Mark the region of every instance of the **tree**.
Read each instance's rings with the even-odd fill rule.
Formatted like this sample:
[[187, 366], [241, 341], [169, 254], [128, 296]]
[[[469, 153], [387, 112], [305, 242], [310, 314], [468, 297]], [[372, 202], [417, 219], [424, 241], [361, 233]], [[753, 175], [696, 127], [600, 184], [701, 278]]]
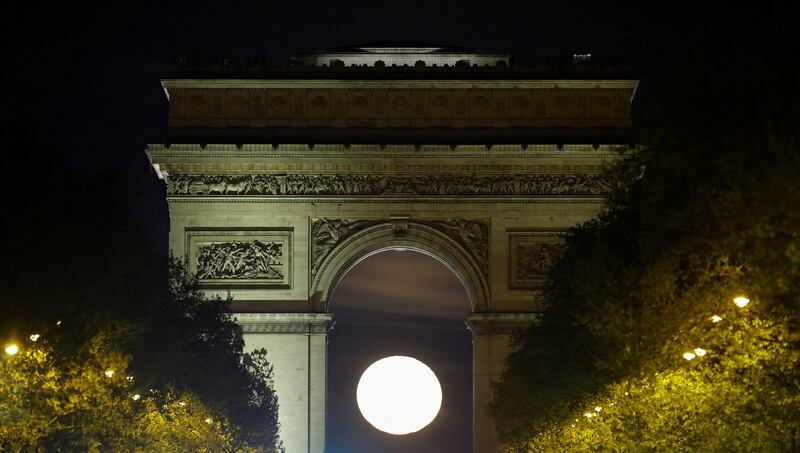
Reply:
[[0, 397], [3, 401], [0, 413], [0, 447], [5, 451], [229, 451], [235, 450], [236, 427], [210, 410], [195, 394], [171, 390], [163, 392], [141, 386], [128, 372], [130, 360], [114, 346], [120, 340], [113, 334], [100, 334], [81, 346], [72, 357], [59, 356], [49, 345], [48, 339], [59, 336], [57, 327], [46, 334], [35, 334], [19, 346], [19, 353], [5, 357], [0, 367]]
[[[3, 379], [9, 393], [24, 387], [27, 400], [43, 402], [37, 406], [14, 405], [0, 398], [0, 413], [9, 426], [29, 425], [31, 434], [22, 450], [37, 448], [77, 450], [91, 449], [96, 443], [133, 442], [111, 450], [153, 451], [133, 441], [145, 435], [131, 429], [149, 430], [152, 445], [188, 442], [189, 431], [177, 431], [182, 422], [188, 430], [202, 413], [227, 425], [199, 432], [203, 442], [224, 442], [236, 449], [276, 450], [278, 444], [277, 401], [272, 388], [271, 371], [264, 350], [244, 355], [242, 336], [228, 314], [230, 300], [206, 299], [183, 265], [151, 251], [131, 198], [118, 173], [82, 174], [73, 169], [49, 148], [40, 144], [25, 124], [5, 124], [0, 135], [0, 216], [13, 221], [0, 222], [0, 273], [4, 278], [4, 290], [0, 295], [0, 341], [24, 345], [23, 352], [3, 362]], [[134, 384], [116, 386], [95, 372], [101, 358], [117, 357], [114, 367], [135, 378]], [[140, 401], [132, 405], [127, 390], [140, 393]], [[11, 430], [0, 437], [0, 445], [14, 440]], [[59, 423], [70, 428], [55, 432], [50, 429]], [[44, 386], [26, 387], [29, 382], [43, 382]], [[34, 333], [42, 336], [38, 343], [29, 339]], [[145, 416], [153, 425], [138, 425]], [[150, 398], [151, 387], [161, 396]], [[142, 410], [150, 405], [159, 412]], [[179, 400], [187, 405], [171, 404]]]
[[[510, 449], [541, 451], [634, 451], [646, 449], [665, 451], [779, 451], [787, 448], [796, 433], [800, 411], [800, 234], [800, 150], [797, 133], [800, 128], [797, 66], [785, 65], [785, 56], [769, 28], [759, 28], [757, 37], [737, 29], [741, 42], [750, 43], [729, 53], [731, 34], [705, 35], [704, 48], [714, 48], [718, 53], [676, 62], [671, 75], [651, 84], [649, 105], [640, 109], [641, 145], [614, 170], [622, 183], [599, 218], [572, 230], [566, 238], [566, 253], [552, 271], [546, 295], [551, 307], [542, 326], [519, 333], [506, 370], [496, 387], [493, 410], [499, 435]], [[782, 31], [784, 21], [774, 18], [766, 24]], [[733, 301], [743, 295], [751, 301], [742, 309]]]

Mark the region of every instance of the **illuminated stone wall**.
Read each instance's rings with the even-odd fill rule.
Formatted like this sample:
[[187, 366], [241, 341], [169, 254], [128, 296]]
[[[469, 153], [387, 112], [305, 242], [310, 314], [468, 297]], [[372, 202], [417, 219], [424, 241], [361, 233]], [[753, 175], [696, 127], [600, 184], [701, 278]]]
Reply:
[[[224, 296], [230, 290], [248, 349], [265, 347], [274, 366], [282, 437], [287, 453], [323, 453], [325, 440], [326, 332], [332, 319], [327, 308], [331, 291], [349, 267], [371, 252], [394, 248], [418, 250], [439, 257], [463, 282], [473, 307], [466, 320], [473, 334], [473, 428], [475, 453], [494, 452], [498, 448], [486, 405], [491, 399], [491, 382], [501, 374], [513, 329], [539, 320], [545, 310], [538, 296], [546, 274], [561, 249], [560, 233], [597, 215], [615, 182], [606, 176], [606, 167], [629, 148], [585, 140], [590, 131], [622, 131], [630, 125], [630, 102], [638, 83], [634, 80], [393, 80], [293, 80], [184, 77], [162, 81], [170, 98], [170, 132], [203, 133], [207, 146], [190, 141], [149, 145], [146, 151], [159, 177], [165, 181], [170, 212], [170, 246], [175, 256], [185, 256], [207, 292]], [[433, 130], [440, 144], [402, 140], [322, 142], [312, 134], [347, 129], [418, 132]], [[531, 140], [514, 142], [514, 134], [495, 140], [504, 130], [533, 131], [558, 129], [564, 144]], [[485, 142], [460, 142], [458, 131], [489, 131]], [[225, 141], [231, 132], [261, 136], [261, 141]], [[269, 138], [286, 129], [300, 131], [292, 142]]]

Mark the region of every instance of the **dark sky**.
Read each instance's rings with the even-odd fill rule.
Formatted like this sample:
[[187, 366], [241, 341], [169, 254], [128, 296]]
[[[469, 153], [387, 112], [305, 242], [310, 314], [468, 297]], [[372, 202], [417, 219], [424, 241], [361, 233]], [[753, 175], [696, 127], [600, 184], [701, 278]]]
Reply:
[[[639, 2], [633, 7], [626, 2], [560, 1], [491, 2], [462, 0], [432, 1], [224, 2], [141, 0], [133, 2], [42, 2], [12, 0], [3, 3], [2, 63], [10, 82], [10, 99], [4, 99], [14, 117], [25, 120], [45, 142], [60, 151], [73, 166], [87, 172], [118, 170], [137, 201], [142, 222], [149, 234], [153, 249], [166, 253], [168, 216], [163, 184], [154, 176], [142, 149], [146, 143], [164, 143], [167, 105], [158, 80], [166, 76], [169, 63], [181, 56], [230, 56], [260, 54], [281, 61], [288, 53], [377, 40], [422, 40], [481, 49], [507, 51], [519, 59], [541, 54], [586, 53], [621, 56], [636, 65], [645, 80], [638, 98], [646, 93], [647, 79], [689, 43], [703, 48], [705, 43], [692, 41], [698, 30], [707, 28], [746, 29], [757, 15], [747, 9], [738, 14], [693, 2]], [[444, 266], [424, 256], [406, 252], [381, 254], [365, 261], [347, 275], [334, 295], [333, 308], [338, 321], [330, 342], [331, 417], [329, 427], [331, 451], [355, 451], [353, 445], [371, 446], [368, 451], [420, 451], [418, 441], [454, 447], [426, 451], [469, 451], [470, 338], [463, 324], [467, 304], [462, 286]], [[414, 440], [394, 440], [393, 447], [361, 419], [354, 406], [355, 379], [372, 360], [391, 354], [414, 355], [429, 364], [443, 381], [445, 392], [443, 414]]]
[[66, 155], [69, 162], [87, 171], [119, 169], [139, 201], [142, 219], [157, 250], [166, 250], [167, 213], [163, 185], [156, 182], [143, 152], [145, 143], [164, 143], [167, 102], [159, 82], [175, 59], [182, 56], [242, 56], [259, 54], [282, 62], [289, 53], [376, 40], [424, 40], [481, 49], [507, 51], [523, 61], [526, 56], [578, 52], [621, 56], [645, 68], [669, 61], [669, 52], [693, 30], [720, 16], [718, 11], [682, 8], [679, 3], [663, 3], [659, 8], [613, 7], [607, 2], [528, 1], [524, 2], [445, 1], [363, 2], [334, 1], [326, 2], [223, 2], [142, 0], [127, 2], [37, 2], [12, 0], [4, 3], [1, 50], [7, 54], [2, 60], [10, 80], [10, 104], [14, 117], [28, 119], [42, 139]]

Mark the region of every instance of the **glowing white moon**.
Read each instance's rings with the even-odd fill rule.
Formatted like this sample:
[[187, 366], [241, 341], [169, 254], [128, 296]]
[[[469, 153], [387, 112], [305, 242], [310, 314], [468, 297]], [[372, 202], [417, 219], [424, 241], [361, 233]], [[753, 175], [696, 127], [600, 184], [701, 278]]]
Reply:
[[404, 356], [392, 356], [378, 360], [368, 367], [359, 380], [357, 391], [357, 403], [364, 418], [377, 429], [395, 435], [404, 435], [418, 431], [432, 422], [440, 410], [442, 399], [442, 392], [440, 384], [434, 372], [419, 360]]

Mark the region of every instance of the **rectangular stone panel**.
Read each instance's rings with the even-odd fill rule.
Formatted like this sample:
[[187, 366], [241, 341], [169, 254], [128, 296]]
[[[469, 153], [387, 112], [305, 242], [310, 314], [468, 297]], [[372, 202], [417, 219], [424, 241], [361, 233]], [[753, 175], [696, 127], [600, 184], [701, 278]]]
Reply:
[[281, 230], [267, 230], [255, 229], [241, 230], [219, 229], [186, 229], [186, 247], [189, 270], [197, 275], [200, 285], [204, 287], [223, 288], [266, 288], [285, 289], [291, 287], [292, 261], [292, 247], [293, 231], [289, 229]]
[[557, 259], [564, 251], [563, 230], [532, 230], [530, 231], [508, 231], [507, 236], [509, 264], [509, 289], [541, 289], [546, 281], [547, 275]]
[[450, 88], [432, 84], [424, 87], [376, 87], [366, 86], [340, 87], [248, 88], [170, 87], [169, 127], [241, 127], [253, 121], [265, 127], [360, 127], [377, 128], [476, 127], [499, 128], [517, 127], [526, 128], [575, 127], [630, 127], [630, 99], [634, 88], [623, 84], [612, 88], [590, 87], [571, 88], [567, 86], [499, 88]]

